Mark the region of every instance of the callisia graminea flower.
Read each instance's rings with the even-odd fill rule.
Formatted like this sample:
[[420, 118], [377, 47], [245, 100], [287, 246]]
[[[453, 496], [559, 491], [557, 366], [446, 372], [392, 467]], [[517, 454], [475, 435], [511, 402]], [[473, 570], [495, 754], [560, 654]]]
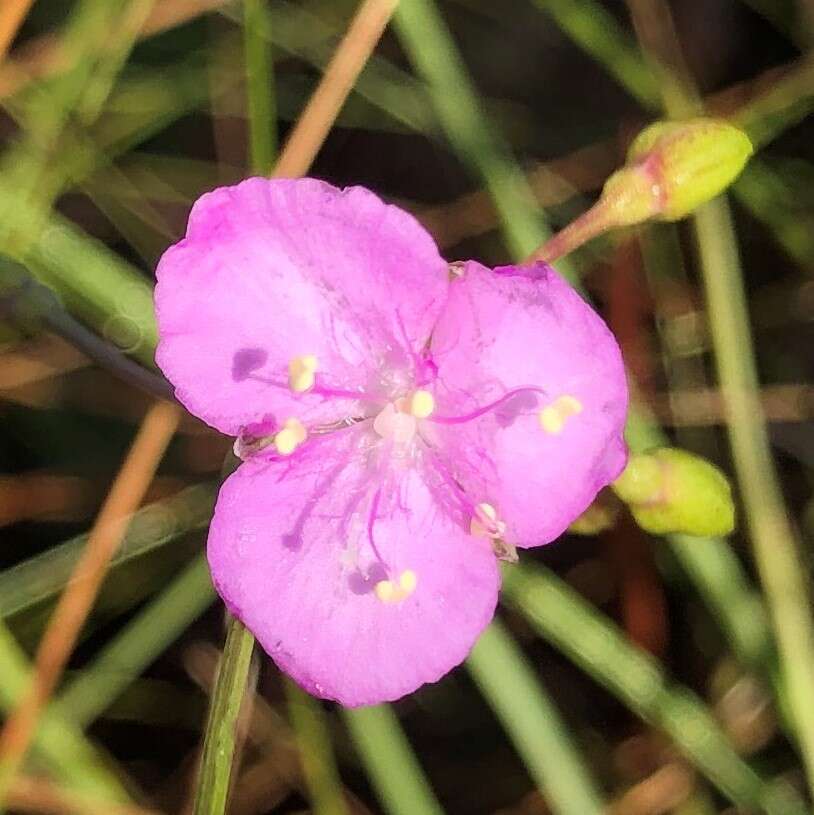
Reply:
[[353, 706], [393, 700], [441, 677], [462, 661], [494, 614], [499, 586], [498, 554], [549, 542], [559, 535], [623, 469], [627, 452], [621, 437], [628, 396], [619, 347], [601, 319], [552, 269], [542, 264], [488, 269], [473, 261], [449, 267], [432, 239], [413, 217], [361, 187], [339, 189], [317, 180], [252, 180], [205, 194], [192, 208], [186, 237], [164, 254], [157, 271], [158, 361], [186, 408], [216, 429], [237, 437], [236, 450], [244, 461], [221, 487], [209, 533], [208, 556], [215, 586], [229, 609], [246, 624], [279, 667], [315, 695]]

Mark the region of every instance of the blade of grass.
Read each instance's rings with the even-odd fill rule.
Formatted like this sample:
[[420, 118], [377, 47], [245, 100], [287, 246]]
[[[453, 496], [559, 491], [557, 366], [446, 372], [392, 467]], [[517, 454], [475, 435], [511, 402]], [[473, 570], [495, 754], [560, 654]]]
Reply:
[[97, 119], [105, 103], [137, 40], [139, 34], [156, 4], [156, 0], [131, 0], [117, 18], [115, 26], [109, 31], [101, 56], [94, 67], [90, 81], [84, 90], [76, 112], [81, 122], [86, 126]]
[[[806, 570], [785, 504], [759, 399], [759, 382], [745, 288], [734, 226], [726, 197], [721, 197], [699, 208], [692, 218], [707, 303], [716, 368], [728, 419], [727, 428], [754, 554], [778, 644], [781, 680], [787, 695], [787, 713], [791, 718], [806, 771], [809, 792], [814, 796], [814, 698], [810, 692], [814, 684], [814, 631]], [[680, 56], [680, 46], [673, 30], [669, 6], [660, 1], [655, 8], [647, 7], [656, 30], [648, 32], [640, 26], [640, 37], [649, 36]], [[679, 89], [684, 95], [676, 101], [665, 93], [666, 112], [674, 116], [691, 107], [696, 96], [691, 86]], [[636, 14], [642, 0], [627, 0]]]
[[[122, 542], [110, 565], [112, 570], [157, 548], [170, 544], [188, 532], [206, 528], [214, 505], [215, 489], [214, 484], [204, 484], [190, 487], [165, 500], [147, 506], [132, 515]], [[65, 588], [87, 543], [88, 534], [82, 534], [0, 573], [0, 619], [7, 618], [52, 599]]]
[[197, 556], [123, 629], [109, 642], [86, 668], [68, 684], [56, 701], [64, 716], [83, 728], [90, 726], [124, 691], [157, 658], [216, 600], [205, 555]]
[[807, 586], [807, 572], [800, 555], [799, 544], [788, 517], [759, 400], [759, 384], [742, 275], [732, 220], [726, 201], [721, 199], [704, 206], [694, 215], [693, 224], [698, 244], [719, 381], [728, 419], [727, 427], [756, 561], [777, 637], [782, 675], [788, 696], [788, 707], [806, 767], [810, 791], [814, 794], [814, 680], [814, 629], [811, 618], [811, 601]]
[[504, 601], [526, 618], [541, 635], [551, 642], [645, 721], [665, 732], [703, 774], [738, 806], [772, 815], [791, 815], [808, 811], [792, 789], [784, 784], [771, 784], [765, 781], [736, 754], [703, 702], [687, 689], [669, 682], [658, 662], [647, 653], [630, 644], [623, 632], [585, 601], [553, 573], [539, 566], [523, 565], [504, 569]]
[[494, 202], [510, 252], [513, 256], [524, 256], [537, 246], [546, 235], [546, 228], [538, 212], [534, 196], [525, 176], [511, 156], [508, 148], [493, 129], [483, 110], [447, 27], [433, 0], [411, 0], [400, 5], [394, 17], [394, 24], [401, 41], [418, 74], [424, 79], [440, 122], [452, 146], [478, 174]]
[[555, 814], [599, 815], [605, 811], [602, 796], [575, 746], [557, 709], [514, 640], [499, 621], [495, 620], [482, 634], [467, 661], [468, 669], [505, 728], [530, 774]]
[[532, 0], [536, 6], [554, 19], [556, 23], [571, 40], [590, 55], [638, 101], [647, 109], [657, 107], [660, 101], [659, 89], [654, 77], [646, 68], [636, 50], [630, 47], [627, 34], [606, 7], [597, 3], [582, 3], [571, 0]]
[[[62, 719], [56, 711], [49, 709], [43, 715], [34, 743], [34, 755], [46, 765], [56, 778], [71, 788], [103, 801], [116, 802], [127, 802], [129, 797], [122, 784], [110, 768], [105, 759], [85, 738], [79, 729]], [[5, 711], [13, 710], [22, 696], [29, 682], [30, 666], [26, 656], [5, 626], [0, 621], [0, 663], [2, 667], [0, 685], [0, 706]]]
[[76, 568], [74, 582], [69, 582], [58, 603], [37, 650], [34, 669], [29, 686], [0, 732], [0, 809], [11, 782], [22, 764], [42, 713], [65, 667], [106, 573], [110, 559], [123, 538], [128, 517], [140, 503], [180, 419], [180, 410], [170, 403], [158, 403], [149, 410], [101, 509]]
[[228, 624], [226, 641], [215, 684], [204, 737], [202, 757], [193, 806], [193, 815], [218, 815], [226, 811], [226, 805], [231, 783], [237, 719], [244, 695], [254, 644], [254, 637], [239, 620], [230, 616]]
[[349, 811], [344, 795], [331, 744], [330, 735], [320, 703], [289, 680], [284, 680], [289, 717], [300, 753], [304, 777], [309, 795], [309, 801], [314, 815], [348, 815]]
[[85, 355], [86, 359], [110, 371], [122, 380], [160, 399], [171, 399], [173, 394], [172, 387], [163, 377], [145, 368], [125, 355], [119, 348], [99, 337], [70, 314], [53, 291], [41, 283], [22, 265], [13, 262], [0, 254], [0, 297], [8, 324], [17, 327], [25, 334], [35, 329], [62, 337], [75, 349]]
[[[4, 152], [0, 160], [4, 190], [13, 191], [16, 200], [22, 200], [36, 210], [38, 220], [43, 220], [57, 191], [53, 180], [59, 175], [58, 170], [46, 179], [47, 172], [60, 165], [56, 153], [60, 136], [71, 114], [80, 108], [85, 92], [95, 86], [95, 68], [103, 72], [106, 60], [117, 53], [115, 47], [107, 56], [103, 43], [116, 31], [116, 22], [128, 3], [142, 0], [81, 0], [73, 8], [60, 39], [60, 52], [68, 68], [65, 73], [50, 82], [39, 83], [28, 90], [23, 119], [26, 134]], [[11, 241], [23, 248], [26, 235], [13, 230], [13, 222], [7, 223], [6, 214], [14, 209], [5, 199], [0, 204], [0, 231], [5, 241]], [[118, 38], [115, 32], [111, 37], [115, 43]]]
[[386, 705], [352, 709], [342, 708], [341, 713], [372, 784], [386, 812], [390, 815], [442, 815], [443, 811], [432, 792], [431, 788], [392, 709]]
[[[23, 201], [16, 204], [15, 225], [28, 230], [32, 239], [22, 261], [41, 281], [55, 290], [68, 310], [147, 366], [152, 368], [157, 335], [151, 287], [138, 271], [99, 241], [89, 237], [79, 228], [63, 217], [52, 214], [45, 229], [39, 227]], [[0, 188], [0, 198], [3, 204], [14, 198]]]

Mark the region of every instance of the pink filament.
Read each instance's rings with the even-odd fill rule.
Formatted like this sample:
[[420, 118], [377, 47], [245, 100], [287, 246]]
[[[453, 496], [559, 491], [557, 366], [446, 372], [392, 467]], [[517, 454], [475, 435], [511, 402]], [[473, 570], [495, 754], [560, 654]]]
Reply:
[[466, 423], [475, 419], [493, 410], [520, 393], [530, 392], [542, 395], [546, 395], [545, 389], [533, 386], [526, 386], [509, 390], [503, 395], [496, 400], [469, 413], [461, 416], [453, 417], [449, 417], [433, 415], [427, 418], [427, 421], [450, 425]]
[[373, 533], [373, 529], [376, 519], [382, 490], [379, 488], [374, 495], [371, 504], [367, 527], [369, 543], [376, 557], [382, 565], [388, 575], [390, 571], [386, 563], [380, 553], [375, 543]]

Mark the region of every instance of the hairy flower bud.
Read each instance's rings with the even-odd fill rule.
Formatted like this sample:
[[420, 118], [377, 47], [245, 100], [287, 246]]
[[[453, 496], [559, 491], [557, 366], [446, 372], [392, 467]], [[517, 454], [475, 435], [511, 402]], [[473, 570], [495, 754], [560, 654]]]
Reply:
[[749, 138], [742, 130], [723, 120], [708, 118], [699, 118], [681, 122], [657, 122], [641, 132], [629, 149], [626, 164], [607, 179], [599, 199], [589, 210], [554, 236], [532, 255], [529, 260], [553, 261], [569, 253], [587, 241], [609, 230], [638, 224], [650, 219], [674, 221], [684, 217], [726, 189], [739, 175], [754, 150]]
[[740, 174], [753, 151], [753, 147], [746, 133], [722, 119], [699, 118], [682, 122], [658, 122], [644, 129], [631, 145], [628, 154], [628, 167], [638, 169], [651, 183], [650, 193], [654, 209], [653, 216], [662, 220], [673, 221], [684, 217], [725, 190]]
[[702, 536], [727, 535], [734, 529], [734, 505], [728, 480], [720, 470], [704, 459], [682, 449], [663, 447], [632, 455], [624, 472], [612, 485], [615, 492], [629, 507], [637, 523], [646, 531], [656, 534], [681, 533]]

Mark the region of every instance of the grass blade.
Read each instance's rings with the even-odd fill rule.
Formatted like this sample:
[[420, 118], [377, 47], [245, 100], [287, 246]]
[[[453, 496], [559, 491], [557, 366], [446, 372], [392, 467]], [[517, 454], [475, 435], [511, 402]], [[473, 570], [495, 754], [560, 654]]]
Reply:
[[127, 625], [65, 689], [58, 698], [59, 708], [67, 718], [84, 728], [90, 726], [121, 694], [136, 678], [216, 600], [205, 555], [195, 557], [189, 565]]
[[289, 715], [300, 753], [306, 785], [309, 793], [311, 808], [315, 815], [349, 815], [333, 753], [330, 736], [319, 701], [303, 691], [290, 680], [286, 679], [284, 683]]
[[[111, 570], [162, 546], [169, 544], [188, 532], [205, 528], [208, 524], [215, 498], [215, 490], [212, 483], [190, 487], [167, 499], [147, 506], [133, 515], [120, 548], [111, 562]], [[86, 544], [88, 534], [82, 534], [0, 573], [0, 619], [12, 616], [53, 598], [64, 588]]]
[[433, 0], [411, 0], [400, 4], [394, 18], [394, 25], [413, 65], [427, 84], [432, 101], [442, 126], [453, 147], [480, 176], [495, 205], [510, 252], [518, 258], [527, 255], [546, 238], [546, 227], [539, 215], [534, 195], [524, 175], [498, 134], [493, 132], [455, 46], [450, 33]]
[[518, 646], [500, 622], [496, 619], [480, 637], [467, 662], [470, 673], [509, 734], [526, 767], [555, 814], [600, 815], [604, 810], [602, 797], [572, 740], [559, 713]]
[[727, 427], [755, 556], [776, 632], [781, 661], [781, 672], [788, 695], [788, 704], [806, 768], [810, 788], [814, 793], [814, 695], [814, 630], [805, 567], [785, 507], [759, 399], [759, 384], [742, 275], [730, 211], [724, 198], [703, 206], [693, 218], [698, 243], [719, 381], [728, 417]]
[[342, 714], [369, 777], [386, 812], [390, 815], [442, 815], [443, 811], [436, 799], [408, 741], [392, 709], [386, 705], [342, 710]]
[[703, 774], [738, 806], [770, 815], [800, 815], [808, 811], [790, 787], [767, 783], [736, 754], [707, 708], [691, 691], [669, 682], [657, 660], [629, 643], [623, 632], [585, 601], [553, 573], [543, 568], [525, 565], [504, 570], [504, 600], [526, 617], [535, 629], [616, 696], [642, 719], [665, 732]]
[[[112, 802], [127, 802], [129, 797], [122, 784], [106, 764], [105, 760], [85, 738], [79, 730], [61, 718], [56, 711], [49, 709], [43, 714], [34, 743], [34, 755], [42, 760], [57, 777], [70, 787], [102, 801]], [[0, 707], [6, 711], [13, 710], [28, 686], [30, 668], [27, 658], [5, 626], [0, 622]]]

